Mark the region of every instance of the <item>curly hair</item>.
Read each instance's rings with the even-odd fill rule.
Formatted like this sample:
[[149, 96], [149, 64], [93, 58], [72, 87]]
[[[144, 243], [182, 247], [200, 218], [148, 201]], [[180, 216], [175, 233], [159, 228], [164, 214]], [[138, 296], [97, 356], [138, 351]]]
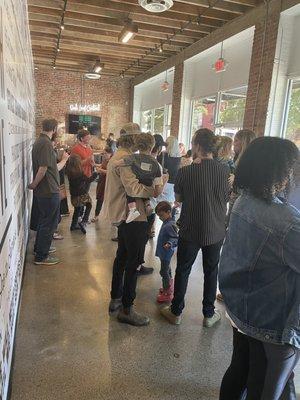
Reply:
[[243, 154], [240, 159], [236, 171], [234, 185], [235, 189], [243, 189], [258, 198], [270, 202], [273, 197], [285, 189], [292, 177], [296, 163], [299, 159], [299, 151], [294, 143], [286, 139], [282, 139], [274, 137], [261, 137], [252, 141]]
[[143, 152], [152, 150], [155, 144], [155, 140], [153, 136], [149, 133], [142, 133], [138, 135], [136, 135], [135, 140], [135, 146], [136, 150]]

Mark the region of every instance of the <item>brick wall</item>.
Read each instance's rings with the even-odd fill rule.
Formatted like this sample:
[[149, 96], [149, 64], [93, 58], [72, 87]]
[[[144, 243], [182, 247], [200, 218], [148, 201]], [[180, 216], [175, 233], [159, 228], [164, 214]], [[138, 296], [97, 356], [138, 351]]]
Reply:
[[[101, 111], [93, 114], [102, 117], [101, 130], [104, 135], [110, 132], [118, 133], [123, 124], [129, 121], [129, 117], [130, 89], [129, 80], [116, 77], [112, 77], [102, 76], [100, 80], [95, 81], [85, 80], [83, 85], [80, 73], [73, 72], [46, 70], [35, 70], [36, 96], [36, 125], [37, 133], [41, 132], [41, 122], [46, 117], [51, 117], [56, 118], [62, 125], [66, 120], [66, 116], [69, 112], [69, 105], [76, 103], [100, 103]], [[83, 92], [83, 97], [80, 96]]]
[[273, 2], [268, 10], [266, 11], [265, 18], [259, 21], [256, 25], [253, 45], [248, 87], [246, 106], [244, 121], [244, 128], [253, 130], [259, 136], [264, 135], [269, 103], [276, 48], [278, 32], [280, 13], [280, 2]]
[[172, 108], [171, 129], [171, 135], [177, 137], [179, 136], [179, 131], [181, 111], [182, 88], [183, 82], [184, 64], [183, 62], [181, 63], [176, 65], [175, 68], [174, 76], [173, 93]]

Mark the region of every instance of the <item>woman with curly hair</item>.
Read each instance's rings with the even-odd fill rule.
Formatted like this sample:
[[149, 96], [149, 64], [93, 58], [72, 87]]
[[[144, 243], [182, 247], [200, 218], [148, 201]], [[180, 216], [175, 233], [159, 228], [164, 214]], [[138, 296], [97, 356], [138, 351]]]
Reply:
[[300, 357], [300, 245], [300, 214], [297, 209], [278, 198], [287, 188], [292, 179], [295, 166], [299, 157], [299, 151], [291, 141], [272, 137], [264, 137], [253, 140], [240, 159], [236, 171], [234, 184], [241, 194], [234, 205], [220, 261], [219, 281], [227, 312], [233, 327], [233, 350], [232, 361], [222, 381], [220, 400], [240, 400], [246, 392], [248, 400], [263, 400], [296, 399], [295, 390], [293, 383], [293, 371]]

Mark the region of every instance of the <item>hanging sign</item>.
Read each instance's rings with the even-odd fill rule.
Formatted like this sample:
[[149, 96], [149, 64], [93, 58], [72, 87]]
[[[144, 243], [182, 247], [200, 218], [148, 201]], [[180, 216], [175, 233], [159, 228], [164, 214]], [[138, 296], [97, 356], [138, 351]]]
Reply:
[[213, 66], [214, 69], [216, 73], [224, 72], [225, 71], [228, 64], [226, 60], [224, 58], [220, 57], [215, 63]]
[[87, 113], [92, 112], [96, 112], [100, 111], [100, 105], [99, 103], [87, 104], [79, 104], [75, 103], [77, 104], [70, 104], [70, 111], [73, 112], [85, 112]]

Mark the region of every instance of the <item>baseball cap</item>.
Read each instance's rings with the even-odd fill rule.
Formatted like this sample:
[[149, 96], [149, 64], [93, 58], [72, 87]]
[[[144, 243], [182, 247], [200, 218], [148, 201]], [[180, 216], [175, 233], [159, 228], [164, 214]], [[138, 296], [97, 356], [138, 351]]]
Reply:
[[140, 134], [141, 132], [140, 126], [136, 123], [131, 122], [126, 124], [121, 128], [120, 133], [121, 136], [127, 135], [131, 135]]

